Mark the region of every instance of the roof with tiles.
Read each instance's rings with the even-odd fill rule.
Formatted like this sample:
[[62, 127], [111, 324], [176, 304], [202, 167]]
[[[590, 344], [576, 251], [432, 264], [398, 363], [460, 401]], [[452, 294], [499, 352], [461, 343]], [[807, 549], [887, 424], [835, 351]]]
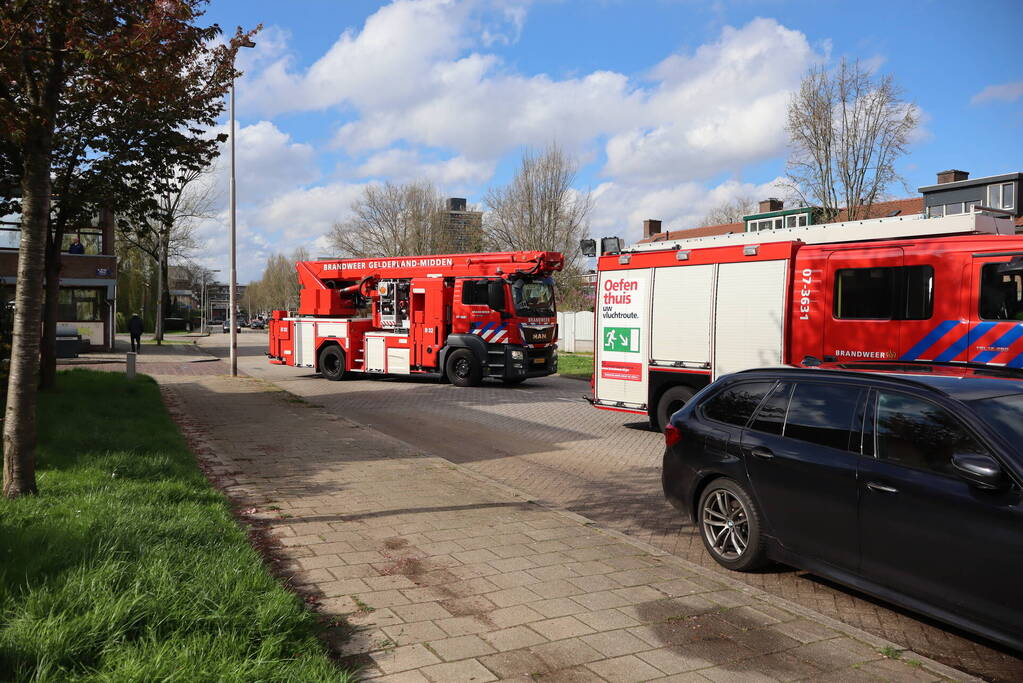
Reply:
[[[640, 240], [639, 243], [643, 243], [683, 239], [712, 236], [745, 231], [745, 222], [731, 223], [662, 232]], [[893, 215], [907, 215], [924, 212], [923, 197], [915, 197], [875, 203], [871, 206], [866, 218], [881, 218]], [[847, 220], [847, 211], [842, 208], [835, 222], [841, 222]], [[1018, 219], [1017, 226], [1022, 225]]]

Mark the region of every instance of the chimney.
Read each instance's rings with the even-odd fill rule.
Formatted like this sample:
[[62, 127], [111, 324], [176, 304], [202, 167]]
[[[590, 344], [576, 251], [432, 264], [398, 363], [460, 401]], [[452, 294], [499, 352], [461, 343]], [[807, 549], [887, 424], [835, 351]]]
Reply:
[[953, 169], [942, 171], [937, 173], [937, 184], [943, 184], [967, 180], [969, 177], [969, 172]]
[[648, 238], [661, 233], [662, 227], [662, 223], [660, 220], [652, 219], [648, 219], [643, 221], [643, 230], [644, 238]]
[[459, 198], [453, 197], [447, 199], [448, 211], [466, 211], [467, 202], [465, 198]]
[[769, 198], [759, 202], [759, 213], [764, 213], [783, 210], [783, 201], [776, 198]]

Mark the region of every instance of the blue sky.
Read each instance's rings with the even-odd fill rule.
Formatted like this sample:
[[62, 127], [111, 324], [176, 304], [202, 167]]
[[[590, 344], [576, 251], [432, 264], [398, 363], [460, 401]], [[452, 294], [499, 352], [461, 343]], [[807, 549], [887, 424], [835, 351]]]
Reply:
[[[854, 57], [893, 77], [922, 112], [922, 125], [900, 167], [910, 189], [891, 188], [891, 196], [909, 196], [945, 168], [960, 168], [978, 176], [1023, 170], [1023, 66], [1017, 47], [1023, 7], [1018, 0], [964, 2], [830, 2], [634, 0], [398, 0], [392, 3], [357, 0], [212, 0], [207, 17], [230, 33], [235, 26], [265, 25], [254, 50], [243, 50], [239, 64], [246, 74], [238, 81], [239, 281], [256, 279], [268, 254], [305, 246], [315, 254], [327, 254], [323, 236], [368, 183], [429, 178], [443, 194], [480, 202], [487, 188], [507, 182], [523, 149], [557, 141], [580, 161], [577, 188], [593, 192], [592, 232], [637, 238], [643, 218], [659, 218], [672, 228], [691, 227], [713, 205], [737, 196], [766, 197], [785, 167], [784, 109], [790, 93], [810, 65]], [[208, 246], [199, 259], [214, 269], [226, 263], [225, 213], [202, 228]]]

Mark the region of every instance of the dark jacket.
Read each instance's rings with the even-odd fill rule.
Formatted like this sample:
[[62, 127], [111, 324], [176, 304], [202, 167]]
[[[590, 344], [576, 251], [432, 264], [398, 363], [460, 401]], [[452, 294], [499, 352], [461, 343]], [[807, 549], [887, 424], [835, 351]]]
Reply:
[[132, 317], [128, 323], [128, 329], [130, 334], [134, 336], [141, 336], [143, 329], [143, 323], [141, 317]]

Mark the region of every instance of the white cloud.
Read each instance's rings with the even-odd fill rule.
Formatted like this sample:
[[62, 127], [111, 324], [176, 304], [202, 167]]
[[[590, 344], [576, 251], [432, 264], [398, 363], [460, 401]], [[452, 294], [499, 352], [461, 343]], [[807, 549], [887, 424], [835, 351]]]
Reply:
[[1023, 81], [1016, 81], [1007, 83], [988, 86], [971, 98], [971, 104], [981, 104], [994, 101], [1012, 102], [1023, 96]]
[[662, 220], [664, 230], [676, 230], [702, 226], [701, 219], [713, 208], [741, 197], [764, 198], [781, 194], [778, 187], [782, 179], [776, 178], [763, 184], [744, 183], [736, 180], [728, 180], [710, 188], [702, 183], [691, 181], [668, 185], [634, 184], [611, 181], [602, 184], [593, 190], [594, 210], [591, 219], [591, 236], [620, 236], [631, 242], [642, 238], [642, 222], [646, 219]]
[[407, 182], [425, 178], [433, 183], [442, 191], [454, 191], [479, 185], [493, 176], [495, 164], [489, 161], [473, 161], [459, 155], [445, 160], [433, 162], [424, 161], [421, 154], [415, 149], [388, 149], [369, 156], [356, 170], [355, 175], [359, 177], [373, 178], [395, 182]]
[[[756, 19], [741, 27], [724, 27], [715, 39], [693, 51], [669, 55], [638, 77], [604, 69], [562, 78], [543, 73], [521, 74], [490, 49], [515, 43], [526, 25], [528, 1], [470, 0], [396, 0], [372, 14], [361, 28], [346, 29], [326, 52], [307, 67], [300, 67], [288, 47], [288, 32], [271, 28], [258, 37], [259, 48], [241, 53], [246, 82], [239, 89], [243, 109], [268, 118], [239, 132], [239, 224], [254, 255], [303, 247], [324, 251], [323, 234], [344, 216], [366, 182], [428, 178], [445, 194], [478, 195], [499, 165], [525, 146], [540, 147], [554, 140], [588, 164], [601, 163], [604, 181], [594, 192], [593, 234], [625, 234], [635, 240], [644, 218], [660, 218], [673, 229], [692, 226], [713, 205], [739, 195], [766, 195], [768, 186], [729, 180], [708, 188], [710, 179], [741, 174], [743, 166], [781, 155], [785, 145], [784, 120], [789, 95], [809, 65], [828, 59], [829, 42], [810, 43], [805, 36], [770, 19]], [[295, 141], [272, 122], [279, 113], [321, 111], [336, 118], [332, 153], [340, 152], [335, 179], [323, 185], [317, 168], [321, 151]]]
[[[334, 143], [353, 156], [373, 154], [397, 145], [452, 150], [479, 170], [520, 146], [541, 146], [553, 140], [578, 154], [599, 138], [608, 138], [606, 175], [643, 177], [656, 181], [708, 178], [727, 168], [778, 154], [784, 142], [783, 126], [787, 96], [809, 64], [821, 59], [804, 36], [769, 19], [756, 19], [743, 27], [725, 27], [717, 40], [689, 54], [671, 55], [651, 69], [645, 81], [634, 81], [624, 74], [603, 70], [572, 78], [557, 79], [545, 74], [527, 75], [511, 72], [498, 56], [479, 51], [488, 41], [482, 38], [480, 12], [489, 5], [478, 0], [398, 0], [369, 17], [361, 31], [346, 30], [328, 52], [303, 72], [295, 71], [286, 55], [256, 76], [252, 105], [271, 111], [322, 109], [341, 106], [358, 114], [338, 129]], [[504, 25], [520, 30], [526, 18], [521, 3], [506, 11]], [[380, 163], [375, 155], [367, 164]]]

